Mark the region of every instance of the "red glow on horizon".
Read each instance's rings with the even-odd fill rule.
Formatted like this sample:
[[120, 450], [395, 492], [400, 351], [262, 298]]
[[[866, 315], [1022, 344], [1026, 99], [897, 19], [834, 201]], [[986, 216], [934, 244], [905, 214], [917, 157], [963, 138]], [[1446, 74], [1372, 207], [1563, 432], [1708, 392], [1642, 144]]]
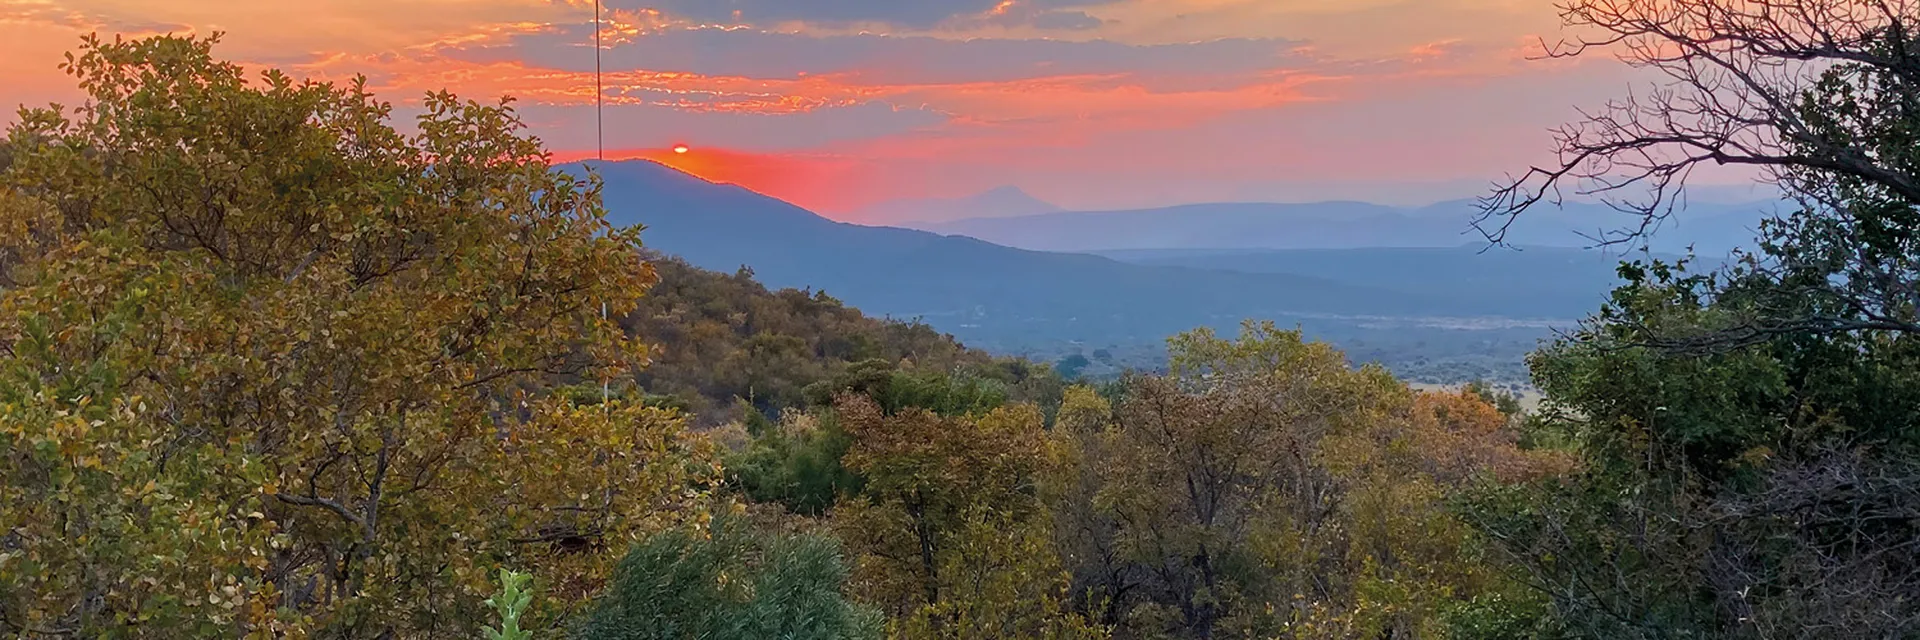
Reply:
[[[761, 153], [706, 147], [696, 151], [682, 143], [666, 148], [610, 149], [605, 152], [606, 161], [649, 160], [712, 182], [737, 185], [759, 193], [783, 200], [821, 214], [855, 209], [874, 200], [867, 186], [869, 174], [863, 163], [839, 156]], [[557, 151], [553, 153], [555, 163], [594, 159], [592, 152]]]

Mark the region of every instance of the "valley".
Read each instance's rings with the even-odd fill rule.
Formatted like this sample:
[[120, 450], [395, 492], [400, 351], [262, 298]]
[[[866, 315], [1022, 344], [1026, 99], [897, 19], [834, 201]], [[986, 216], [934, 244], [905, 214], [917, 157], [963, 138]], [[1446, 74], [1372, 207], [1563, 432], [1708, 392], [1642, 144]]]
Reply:
[[[1408, 211], [1359, 203], [1210, 205], [1150, 212], [1062, 213], [966, 219], [928, 226], [939, 231], [846, 224], [738, 186], [714, 183], [647, 160], [594, 164], [605, 185], [604, 197], [615, 224], [642, 226], [646, 245], [699, 267], [727, 273], [745, 268], [769, 287], [823, 292], [877, 317], [921, 321], [978, 349], [1056, 363], [1079, 356], [1090, 360], [1080, 371], [1093, 378], [1164, 367], [1165, 338], [1198, 325], [1231, 332], [1247, 319], [1271, 320], [1341, 346], [1356, 363], [1377, 363], [1412, 381], [1453, 385], [1483, 379], [1510, 385], [1527, 385], [1524, 355], [1589, 315], [1617, 282], [1614, 271], [1621, 259], [1678, 259], [1676, 253], [1585, 250], [1582, 237], [1546, 214], [1515, 234], [1540, 243], [1501, 248], [1464, 240], [1472, 221], [1458, 202]], [[1716, 205], [1691, 226], [1742, 230], [1760, 206]], [[1025, 210], [1050, 206], [1005, 190], [940, 206], [1008, 204]], [[1290, 237], [1271, 246], [1217, 246], [1228, 235], [1256, 245], [1259, 238]], [[1355, 246], [1354, 234], [1402, 240], [1378, 246]], [[1712, 244], [1733, 245], [1734, 230], [1702, 236]]]

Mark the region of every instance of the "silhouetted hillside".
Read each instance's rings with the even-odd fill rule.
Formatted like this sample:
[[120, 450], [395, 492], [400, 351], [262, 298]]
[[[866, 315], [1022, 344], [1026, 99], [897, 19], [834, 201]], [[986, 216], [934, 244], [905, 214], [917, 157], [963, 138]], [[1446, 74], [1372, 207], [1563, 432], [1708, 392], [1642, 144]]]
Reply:
[[1200, 324], [1227, 325], [1247, 317], [1283, 318], [1322, 315], [1439, 315], [1475, 313], [1471, 306], [1443, 298], [1382, 290], [1313, 277], [1129, 264], [1103, 257], [1020, 250], [973, 239], [905, 229], [845, 224], [822, 218], [796, 206], [731, 185], [714, 184], [651, 162], [629, 161], [602, 165], [606, 203], [616, 224], [645, 223], [644, 241], [652, 248], [682, 257], [695, 266], [727, 272], [747, 264], [767, 286], [818, 289], [874, 315], [923, 319], [973, 345], [991, 348], [1067, 340], [1157, 340]]

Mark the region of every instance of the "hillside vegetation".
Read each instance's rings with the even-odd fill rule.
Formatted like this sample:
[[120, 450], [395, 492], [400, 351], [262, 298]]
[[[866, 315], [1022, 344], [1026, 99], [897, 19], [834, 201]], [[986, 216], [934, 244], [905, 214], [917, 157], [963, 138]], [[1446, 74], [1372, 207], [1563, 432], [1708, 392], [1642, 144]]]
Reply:
[[634, 370], [634, 382], [647, 394], [669, 396], [706, 423], [749, 418], [736, 408], [776, 417], [782, 409], [805, 406], [807, 387], [843, 376], [853, 367], [900, 369], [987, 376], [1011, 385], [1049, 375], [1045, 368], [1010, 359], [998, 359], [967, 347], [921, 323], [871, 318], [824, 293], [790, 289], [771, 291], [755, 280], [750, 269], [728, 274], [698, 269], [677, 258], [648, 254], [648, 262], [660, 279], [620, 323], [631, 334], [646, 337], [654, 346], [650, 364]]

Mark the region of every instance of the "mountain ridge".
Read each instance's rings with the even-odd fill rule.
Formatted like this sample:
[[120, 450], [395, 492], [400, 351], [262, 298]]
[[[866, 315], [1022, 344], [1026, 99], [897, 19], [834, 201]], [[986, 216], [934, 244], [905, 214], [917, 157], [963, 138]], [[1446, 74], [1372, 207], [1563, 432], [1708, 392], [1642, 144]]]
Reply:
[[[1358, 362], [1380, 362], [1414, 379], [1458, 382], [1478, 378], [1524, 380], [1519, 359], [1553, 328], [1569, 326], [1595, 309], [1610, 285], [1608, 265], [1597, 259], [1579, 269], [1579, 282], [1545, 296], [1529, 276], [1555, 273], [1530, 265], [1507, 266], [1477, 258], [1475, 249], [1429, 252], [1377, 247], [1320, 254], [1260, 255], [1233, 264], [1156, 256], [1115, 256], [1022, 249], [961, 235], [835, 221], [742, 187], [707, 181], [652, 162], [570, 164], [560, 168], [580, 175], [590, 165], [604, 178], [603, 197], [613, 225], [644, 224], [642, 239], [649, 249], [680, 257], [695, 267], [731, 274], [746, 265], [767, 288], [821, 292], [877, 318], [918, 319], [970, 346], [993, 352], [1051, 360], [1088, 345], [1105, 347], [1133, 366], [1153, 366], [1166, 337], [1201, 326], [1230, 332], [1245, 319], [1272, 320], [1342, 346]], [[1351, 202], [1358, 212], [1387, 209]]]
[[[939, 233], [969, 236], [1009, 246], [1048, 251], [1092, 252], [1141, 249], [1319, 249], [1385, 247], [1447, 247], [1485, 240], [1474, 226], [1478, 213], [1473, 200], [1450, 200], [1417, 207], [1397, 207], [1354, 201], [1337, 200], [1305, 203], [1230, 202], [1189, 204], [1145, 209], [1059, 212], [996, 218], [974, 218], [909, 226]], [[1757, 224], [1779, 205], [1768, 200], [1729, 204], [1701, 203], [1664, 221], [1643, 246], [1665, 253], [1684, 253], [1689, 245], [1710, 256], [1749, 246]], [[1557, 208], [1545, 207], [1531, 211], [1514, 222], [1505, 239], [1514, 244], [1585, 249], [1610, 229], [1628, 228], [1638, 220], [1596, 203], [1569, 203]]]
[[833, 221], [791, 204], [740, 187], [703, 181], [654, 162], [581, 163], [569, 167], [595, 166], [605, 182], [603, 196], [615, 225], [644, 224], [643, 241], [651, 248], [682, 257], [695, 266], [725, 272], [747, 265], [770, 287], [821, 290], [879, 317], [925, 318], [969, 343], [990, 347], [1072, 339], [1153, 339], [1202, 325], [1227, 326], [1249, 317], [1282, 318], [1345, 316], [1458, 316], [1518, 314], [1519, 309], [1479, 309], [1450, 300], [1295, 274], [1234, 272], [1175, 265], [1132, 264], [1096, 255], [1038, 251], [1004, 246], [971, 237]]
[[953, 197], [911, 198], [885, 201], [857, 209], [850, 214], [857, 219], [895, 221], [910, 227], [914, 224], [930, 224], [959, 219], [1008, 217], [1063, 212], [1067, 210], [1033, 196], [1017, 186], [1004, 185], [972, 195]]

